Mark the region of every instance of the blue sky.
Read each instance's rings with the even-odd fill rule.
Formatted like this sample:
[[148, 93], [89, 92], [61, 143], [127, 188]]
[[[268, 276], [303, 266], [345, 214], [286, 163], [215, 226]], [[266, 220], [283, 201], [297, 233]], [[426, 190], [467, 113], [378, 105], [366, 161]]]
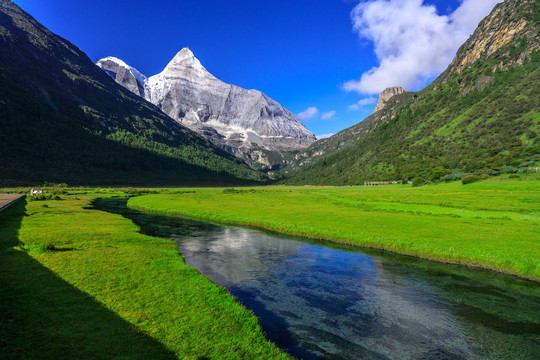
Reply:
[[18, 5], [55, 33], [74, 43], [94, 61], [107, 56], [118, 57], [148, 76], [159, 73], [181, 48], [188, 46], [209, 72], [225, 82], [262, 91], [299, 116], [308, 129], [317, 135], [335, 133], [361, 121], [372, 112], [379, 92], [387, 86], [400, 85], [409, 90], [418, 90], [434, 79], [450, 62], [458, 47], [472, 32], [480, 20], [488, 14], [498, 0], [275, 0], [204, 0], [182, 1], [174, 0], [128, 1], [97, 0], [89, 1], [57, 0], [14, 0]]

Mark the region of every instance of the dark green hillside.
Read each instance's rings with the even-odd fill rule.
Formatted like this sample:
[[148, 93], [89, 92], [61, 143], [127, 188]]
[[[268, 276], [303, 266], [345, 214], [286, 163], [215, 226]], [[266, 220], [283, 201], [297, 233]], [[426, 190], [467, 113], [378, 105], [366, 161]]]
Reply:
[[393, 97], [386, 108], [374, 114], [361, 123], [339, 133], [322, 144], [318, 141], [308, 151], [317, 152], [324, 155], [313, 163], [305, 165], [291, 175], [288, 183], [333, 184], [357, 184], [367, 180], [390, 180], [409, 179], [418, 176], [435, 179], [458, 169], [464, 172], [511, 172], [537, 166], [540, 156], [539, 122], [540, 118], [540, 47], [538, 39], [539, 1], [527, 1], [507, 0], [495, 8], [491, 15], [484, 19], [473, 35], [461, 48], [449, 68], [432, 84], [420, 92], [403, 94]]
[[217, 184], [234, 184], [265, 180], [264, 176], [252, 170], [242, 161], [219, 149], [200, 136], [178, 124], [155, 107], [118, 85], [75, 46], [52, 33], [9, 0], [0, 0], [0, 183], [34, 184], [46, 181], [88, 184], [204, 185]]

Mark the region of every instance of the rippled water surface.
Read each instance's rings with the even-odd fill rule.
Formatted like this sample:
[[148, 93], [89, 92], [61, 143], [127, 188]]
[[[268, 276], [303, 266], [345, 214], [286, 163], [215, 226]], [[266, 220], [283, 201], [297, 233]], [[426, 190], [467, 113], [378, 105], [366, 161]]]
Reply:
[[167, 238], [176, 241], [187, 263], [225, 288], [241, 303], [256, 314], [268, 338], [296, 357], [308, 359], [540, 359], [540, 288], [538, 284], [488, 272], [469, 270], [461, 267], [446, 265], [349, 247], [312, 243], [298, 239], [239, 227], [226, 227], [179, 217], [147, 213], [126, 209], [126, 199], [103, 199], [94, 203], [97, 209], [121, 214], [135, 222], [145, 234]]

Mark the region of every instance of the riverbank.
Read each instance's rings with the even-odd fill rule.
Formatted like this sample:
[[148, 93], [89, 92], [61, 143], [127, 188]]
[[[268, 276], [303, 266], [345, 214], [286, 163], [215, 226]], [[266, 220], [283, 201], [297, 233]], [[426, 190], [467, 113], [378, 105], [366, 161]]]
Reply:
[[185, 264], [174, 241], [140, 235], [137, 226], [121, 216], [91, 209], [91, 201], [97, 196], [111, 196], [109, 189], [100, 193], [96, 189], [96, 196], [60, 195], [61, 200], [31, 201], [19, 200], [0, 214], [0, 346], [2, 358], [31, 358], [48, 359], [63, 358], [96, 359], [124, 358], [128, 359], [289, 359], [275, 345], [266, 340], [254, 315], [239, 304], [226, 290], [215, 285], [196, 270]]
[[466, 185], [456, 182], [414, 188], [407, 185], [372, 187], [274, 187], [231, 189], [192, 189], [181, 194], [154, 194], [129, 199], [128, 206], [141, 210], [183, 215], [225, 223], [250, 226], [286, 234], [386, 250], [431, 260], [488, 269], [533, 280], [540, 281], [540, 190], [538, 173], [517, 179], [501, 177]]

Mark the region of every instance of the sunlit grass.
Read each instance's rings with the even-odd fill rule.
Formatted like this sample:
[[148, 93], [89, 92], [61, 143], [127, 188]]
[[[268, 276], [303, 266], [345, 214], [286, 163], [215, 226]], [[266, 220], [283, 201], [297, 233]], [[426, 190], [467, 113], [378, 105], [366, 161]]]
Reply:
[[49, 359], [66, 358], [111, 359], [115, 358], [162, 359], [178, 358], [183, 359], [284, 359], [289, 357], [264, 338], [255, 316], [236, 302], [226, 290], [215, 285], [196, 270], [185, 264], [175, 243], [169, 240], [140, 235], [135, 224], [121, 216], [94, 210], [90, 206], [91, 197], [62, 195], [63, 200], [35, 201], [13, 207], [0, 214], [0, 269], [2, 273], [0, 291], [0, 345], [2, 358], [30, 358]]
[[404, 185], [375, 187], [291, 187], [244, 188], [237, 192], [225, 191], [221, 189], [194, 189], [195, 193], [147, 195], [130, 199], [128, 206], [146, 210], [181, 214], [224, 222], [248, 225], [284, 233], [378, 248], [440, 261], [463, 264], [495, 270], [533, 279], [540, 280], [540, 184], [538, 175], [531, 175], [519, 179], [497, 178], [463, 186], [460, 182], [414, 188]]

